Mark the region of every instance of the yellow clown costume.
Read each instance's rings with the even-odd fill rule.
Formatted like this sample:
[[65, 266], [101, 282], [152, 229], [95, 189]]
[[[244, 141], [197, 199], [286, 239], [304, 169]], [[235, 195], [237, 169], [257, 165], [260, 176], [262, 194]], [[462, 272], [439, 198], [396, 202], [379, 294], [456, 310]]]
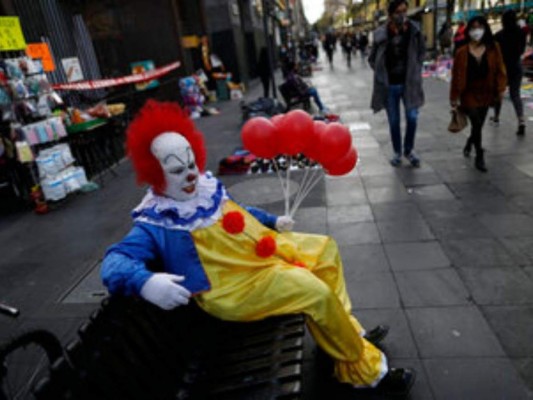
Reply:
[[180, 202], [149, 192], [133, 213], [135, 222], [132, 231], [120, 242], [109, 249], [102, 265], [102, 278], [111, 293], [139, 294], [142, 286], [152, 274], [144, 265], [152, 259], [162, 259], [165, 271], [186, 277], [185, 285], [195, 294], [194, 298], [200, 307], [210, 314], [224, 320], [251, 321], [277, 315], [303, 313], [310, 331], [319, 346], [335, 360], [335, 375], [338, 380], [359, 387], [374, 387], [387, 372], [387, 363], [385, 355], [363, 338], [364, 330], [351, 313], [351, 303], [346, 290], [341, 258], [335, 241], [328, 236], [288, 232], [280, 233], [273, 229], [275, 217], [255, 208], [242, 207], [229, 198], [221, 182], [208, 174], [200, 177], [197, 197], [191, 201]]

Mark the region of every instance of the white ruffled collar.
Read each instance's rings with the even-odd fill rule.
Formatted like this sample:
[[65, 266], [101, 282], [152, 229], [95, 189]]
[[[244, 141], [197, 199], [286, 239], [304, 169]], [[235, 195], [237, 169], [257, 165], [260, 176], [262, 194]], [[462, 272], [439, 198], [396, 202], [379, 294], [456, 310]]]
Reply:
[[185, 201], [177, 201], [169, 197], [157, 195], [150, 189], [141, 202], [132, 212], [133, 220], [167, 227], [173, 229], [191, 230], [199, 227], [205, 225], [206, 219], [218, 216], [220, 207], [228, 198], [226, 191], [223, 184], [209, 173], [200, 176], [197, 189], [198, 191], [197, 196], [192, 199]]

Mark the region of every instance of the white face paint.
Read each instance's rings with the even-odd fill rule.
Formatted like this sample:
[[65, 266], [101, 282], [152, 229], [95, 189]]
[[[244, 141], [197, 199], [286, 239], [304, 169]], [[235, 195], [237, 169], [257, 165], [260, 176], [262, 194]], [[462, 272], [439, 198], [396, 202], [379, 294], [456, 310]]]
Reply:
[[182, 135], [172, 132], [165, 132], [154, 139], [151, 144], [151, 153], [158, 159], [163, 170], [167, 185], [164, 194], [178, 201], [186, 201], [196, 196], [197, 192], [197, 184], [199, 175], [199, 171], [195, 161], [194, 153], [188, 141]]

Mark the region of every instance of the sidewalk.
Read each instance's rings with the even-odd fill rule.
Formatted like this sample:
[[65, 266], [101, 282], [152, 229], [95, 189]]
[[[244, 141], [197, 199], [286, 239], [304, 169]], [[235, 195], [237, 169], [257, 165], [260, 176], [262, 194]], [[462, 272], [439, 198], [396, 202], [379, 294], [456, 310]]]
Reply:
[[[504, 104], [500, 128], [486, 127], [484, 136], [489, 174], [481, 174], [473, 168], [472, 161], [461, 157], [466, 134], [452, 135], [445, 130], [449, 119], [446, 83], [426, 80], [427, 105], [421, 111], [417, 147], [423, 163], [419, 170], [404, 166], [396, 170], [389, 165], [390, 143], [385, 113], [373, 115], [369, 108], [372, 72], [356, 57], [349, 72], [338, 53], [335, 69], [316, 72], [313, 79], [326, 105], [350, 125], [361, 162], [350, 176], [324, 179], [311, 193], [296, 215], [296, 230], [333, 235], [340, 246], [345, 268], [345, 275], [356, 315], [367, 328], [383, 322], [392, 327], [383, 345], [393, 366], [412, 366], [419, 374], [411, 398], [420, 400], [525, 399], [533, 397], [526, 387], [533, 389], [533, 216], [533, 127], [523, 140], [516, 139], [514, 117], [509, 103]], [[107, 181], [100, 191], [74, 197], [60, 209], [44, 217], [28, 213], [0, 221], [0, 241], [2, 248], [0, 266], [0, 299], [21, 309], [22, 314], [16, 321], [0, 315], [0, 340], [29, 327], [43, 327], [56, 333], [64, 342], [72, 338], [79, 325], [95, 308], [104, 293], [98, 281], [97, 266], [107, 246], [123, 237], [131, 225], [129, 213], [142, 197], [144, 190], [135, 186], [133, 172], [126, 161], [118, 169], [119, 176]], [[221, 114], [194, 121], [207, 138], [208, 168], [216, 172], [218, 161], [240, 145], [240, 110], [238, 101], [221, 103]], [[284, 211], [278, 178], [268, 175], [221, 176], [235, 199], [280, 214]], [[304, 379], [305, 399], [345, 399], [356, 397], [339, 386], [332, 387], [316, 368], [314, 344], [308, 341]], [[261, 89], [256, 85], [246, 96], [255, 100]]]
[[[415, 367], [419, 375], [411, 399], [532, 399], [533, 379], [533, 279], [533, 161], [531, 132], [522, 140], [516, 138], [516, 120], [509, 101], [505, 102], [499, 129], [487, 126], [484, 131], [484, 146], [487, 150], [488, 174], [481, 174], [461, 154], [467, 134], [451, 135], [446, 129], [449, 121], [448, 84], [432, 79], [425, 81], [426, 105], [421, 111], [416, 144], [423, 163], [420, 170], [405, 166], [395, 169], [388, 164], [391, 148], [385, 112], [373, 115], [368, 108], [372, 85], [372, 72], [356, 59], [350, 72], [337, 55], [335, 69], [315, 74], [314, 81], [326, 104], [341, 115], [345, 123], [350, 125], [360, 158], [357, 171], [349, 177], [325, 179], [325, 206], [306, 209], [297, 217], [298, 229], [330, 234], [339, 242], [345, 265], [345, 274], [356, 315], [367, 328], [379, 323], [390, 324], [391, 332], [383, 344], [392, 365]], [[334, 398], [350, 398], [345, 394]]]

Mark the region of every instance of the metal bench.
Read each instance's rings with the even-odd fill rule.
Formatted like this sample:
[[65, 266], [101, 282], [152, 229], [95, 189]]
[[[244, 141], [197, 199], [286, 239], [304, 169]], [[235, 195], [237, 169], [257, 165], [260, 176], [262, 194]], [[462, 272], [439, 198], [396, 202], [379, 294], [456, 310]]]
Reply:
[[33, 391], [37, 400], [60, 400], [64, 399], [95, 400], [223, 399], [299, 399], [301, 394], [303, 352], [304, 318], [300, 315], [275, 317], [255, 322], [225, 322], [210, 316], [193, 304], [166, 312], [138, 298], [114, 297], [103, 300], [102, 304], [79, 329], [78, 336], [64, 347], [62, 355], [52, 359], [48, 374], [37, 383]]

